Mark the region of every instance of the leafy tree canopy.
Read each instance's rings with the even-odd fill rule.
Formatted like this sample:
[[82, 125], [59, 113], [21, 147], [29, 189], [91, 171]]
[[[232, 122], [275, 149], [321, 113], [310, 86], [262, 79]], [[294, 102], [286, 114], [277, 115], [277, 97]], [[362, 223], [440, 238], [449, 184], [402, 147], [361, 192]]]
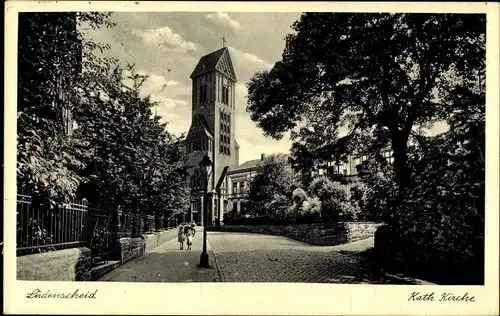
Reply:
[[[187, 205], [188, 192], [184, 178], [183, 158], [178, 146], [179, 140], [166, 130], [166, 124], [159, 123], [159, 117], [153, 117], [151, 109], [154, 105], [148, 97], [140, 97], [139, 90], [148, 77], [136, 74], [133, 65], [128, 65], [125, 72], [118, 66], [100, 79], [102, 90], [98, 93], [93, 92], [85, 95], [77, 112], [79, 126], [75, 135], [89, 145], [85, 150], [90, 154], [85, 158], [86, 164], [84, 175], [90, 182], [81, 188], [80, 194], [93, 197], [95, 203], [110, 209], [125, 208], [134, 212], [171, 214], [176, 211], [183, 211], [183, 206]], [[132, 85], [128, 86], [123, 81], [130, 81]]]
[[256, 73], [247, 85], [249, 90], [247, 110], [266, 134], [277, 139], [281, 138], [285, 132], [292, 131], [294, 161], [305, 169], [316, 163], [339, 159], [358, 150], [375, 151], [387, 146], [392, 146], [394, 156], [395, 178], [401, 192], [406, 187], [409, 179], [408, 161], [408, 141], [412, 135], [419, 136], [434, 123], [441, 120], [452, 121], [457, 114], [457, 107], [462, 113], [481, 112], [480, 104], [484, 104], [485, 76], [485, 15], [473, 14], [379, 14], [339, 13], [305, 13], [293, 26], [295, 33], [287, 36], [282, 58], [271, 70]]
[[297, 186], [298, 174], [292, 168], [288, 161], [287, 156], [281, 154], [277, 155], [271, 155], [265, 158], [257, 168], [255, 177], [250, 181], [250, 189], [248, 195], [249, 204], [252, 214], [270, 216], [277, 211], [271, 205], [271, 201], [278, 200], [288, 200], [287, 204], [291, 204], [292, 193]]
[[19, 14], [18, 43], [18, 128], [17, 132], [18, 147], [18, 186], [20, 190], [46, 197], [51, 203], [67, 201], [73, 197], [77, 187], [84, 179], [75, 172], [84, 166], [77, 156], [83, 154], [80, 150], [80, 144], [78, 139], [66, 137], [65, 132], [67, 128], [64, 123], [73, 108], [77, 105], [81, 90], [89, 87], [84, 79], [89, 69], [96, 71], [107, 67], [112, 60], [98, 59], [94, 53], [95, 49], [105, 49], [110, 47], [85, 38], [85, 32], [80, 28], [83, 24], [93, 28], [105, 26], [111, 27], [110, 14], [102, 12], [62, 13], [37, 13], [23, 13]]

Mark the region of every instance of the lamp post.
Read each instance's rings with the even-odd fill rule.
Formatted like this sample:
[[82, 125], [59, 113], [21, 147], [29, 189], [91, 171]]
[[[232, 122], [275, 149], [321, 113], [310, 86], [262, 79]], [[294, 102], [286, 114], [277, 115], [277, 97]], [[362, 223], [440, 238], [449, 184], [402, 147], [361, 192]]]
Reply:
[[203, 249], [200, 258], [200, 267], [205, 268], [210, 268], [209, 259], [208, 254], [206, 250], [207, 240], [208, 210], [208, 187], [210, 176], [212, 172], [213, 163], [207, 155], [205, 155], [199, 164], [201, 171], [204, 176], [205, 183], [204, 184], [204, 194], [203, 217], [203, 227], [204, 225], [203, 234]]

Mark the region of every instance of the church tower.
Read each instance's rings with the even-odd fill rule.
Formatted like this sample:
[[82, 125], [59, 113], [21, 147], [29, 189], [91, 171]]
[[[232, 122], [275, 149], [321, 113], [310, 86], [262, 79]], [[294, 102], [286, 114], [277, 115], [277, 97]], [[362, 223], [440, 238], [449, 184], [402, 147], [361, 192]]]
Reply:
[[[191, 126], [185, 140], [185, 147], [190, 184], [192, 189], [192, 199], [191, 212], [189, 220], [202, 221], [201, 217], [203, 201], [203, 181], [198, 165], [204, 155], [208, 155], [213, 163], [213, 171], [209, 180], [208, 191], [212, 191], [219, 180], [225, 166], [233, 167], [239, 164], [239, 147], [235, 139], [235, 87], [237, 80], [228, 48], [224, 47], [218, 50], [201, 57], [190, 77], [192, 81], [192, 117]], [[209, 209], [208, 220], [213, 223], [222, 220], [225, 207], [225, 202], [222, 194], [222, 196], [212, 196], [212, 205]], [[223, 181], [222, 193], [226, 190], [226, 181]]]

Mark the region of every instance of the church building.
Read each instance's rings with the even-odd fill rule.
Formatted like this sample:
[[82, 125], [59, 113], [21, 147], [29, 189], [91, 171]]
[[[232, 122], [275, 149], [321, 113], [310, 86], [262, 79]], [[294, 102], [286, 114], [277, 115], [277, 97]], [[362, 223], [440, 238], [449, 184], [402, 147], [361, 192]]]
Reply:
[[[187, 169], [187, 180], [191, 189], [191, 199], [189, 211], [182, 216], [182, 221], [194, 221], [199, 225], [203, 223], [203, 212], [205, 185], [204, 178], [199, 165], [204, 156], [208, 156], [213, 164], [212, 171], [209, 177], [207, 189], [209, 199], [208, 204], [208, 225], [218, 225], [223, 222], [224, 214], [232, 210], [245, 214], [246, 198], [249, 188], [249, 182], [255, 174], [259, 164], [266, 158], [263, 153], [259, 159], [249, 161], [239, 164], [239, 146], [235, 138], [235, 110], [237, 105], [235, 95], [237, 78], [228, 48], [224, 47], [201, 57], [190, 77], [192, 81], [192, 110], [191, 125], [185, 139], [181, 142], [181, 149], [185, 155], [185, 162]], [[349, 161], [339, 165], [333, 162], [326, 170], [312, 170], [313, 176], [319, 176], [323, 174], [339, 174], [353, 177], [356, 173], [356, 166], [364, 160], [365, 156], [360, 157], [349, 157]], [[392, 159], [391, 153], [384, 152], [385, 159]], [[220, 185], [219, 190], [215, 190], [219, 181]], [[224, 173], [226, 165], [229, 169]]]
[[182, 144], [188, 170], [188, 176], [187, 180], [190, 184], [191, 190], [191, 205], [185, 220], [193, 220], [199, 224], [203, 222], [202, 213], [205, 186], [199, 164], [205, 155], [209, 156], [213, 163], [212, 172], [208, 180], [207, 192], [212, 192], [208, 205], [208, 224], [218, 224], [222, 220], [224, 211], [227, 207], [227, 191], [228, 181], [225, 175], [222, 181], [222, 185], [218, 193], [213, 192], [226, 166], [230, 169], [239, 166], [239, 147], [235, 138], [235, 95], [237, 79], [228, 48], [224, 47], [201, 57], [190, 77], [192, 81], [192, 114], [191, 125], [186, 137]]

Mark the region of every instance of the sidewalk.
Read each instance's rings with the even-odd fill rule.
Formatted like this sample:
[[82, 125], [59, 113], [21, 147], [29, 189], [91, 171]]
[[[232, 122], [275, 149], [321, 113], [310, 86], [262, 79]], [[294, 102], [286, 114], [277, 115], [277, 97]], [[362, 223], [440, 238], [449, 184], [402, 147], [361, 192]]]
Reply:
[[208, 243], [207, 244], [207, 251], [209, 255], [212, 268], [208, 269], [203, 269], [196, 267], [199, 263], [203, 244], [203, 231], [202, 227], [197, 227], [196, 236], [193, 240], [192, 250], [188, 251], [185, 243], [184, 250], [179, 250], [179, 244], [176, 238], [165, 243], [155, 248], [144, 256], [138, 259], [130, 261], [121, 266], [100, 278], [96, 281], [135, 282], [214, 282], [219, 280], [215, 263], [215, 259]]

